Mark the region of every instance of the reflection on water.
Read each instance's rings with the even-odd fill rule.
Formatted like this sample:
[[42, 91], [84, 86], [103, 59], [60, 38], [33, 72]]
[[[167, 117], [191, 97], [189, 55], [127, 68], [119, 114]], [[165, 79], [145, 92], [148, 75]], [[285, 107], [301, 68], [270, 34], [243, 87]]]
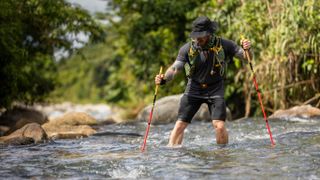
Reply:
[[125, 125], [110, 125], [102, 127], [102, 131], [116, 132], [121, 135], [108, 134], [76, 140], [59, 140], [45, 144], [14, 147], [0, 147], [0, 178], [21, 179], [27, 178], [54, 179], [60, 178], [85, 179], [117, 178], [124, 179], [156, 178], [165, 179], [191, 179], [195, 178], [208, 179], [264, 179], [268, 178], [273, 179], [320, 179], [320, 120], [300, 121], [270, 121], [271, 128], [276, 142], [276, 147], [271, 147], [264, 121], [260, 119], [249, 119], [241, 122], [228, 122], [230, 142], [227, 146], [216, 145], [214, 134], [211, 123], [196, 122], [191, 124], [185, 134], [184, 144], [179, 148], [166, 148], [168, 137], [173, 124], [153, 126], [151, 128], [147, 145], [147, 149], [144, 153], [140, 153], [140, 147], [143, 140], [143, 136], [129, 136], [122, 135], [128, 133], [143, 134], [146, 127], [145, 123]]

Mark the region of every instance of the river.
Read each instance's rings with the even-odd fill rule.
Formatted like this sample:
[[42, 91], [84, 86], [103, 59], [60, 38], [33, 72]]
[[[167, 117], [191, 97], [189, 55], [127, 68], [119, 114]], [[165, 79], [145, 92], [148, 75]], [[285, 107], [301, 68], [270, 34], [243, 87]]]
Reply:
[[[228, 122], [229, 142], [228, 146], [218, 146], [215, 142], [214, 132], [210, 123], [200, 122], [193, 122], [186, 131], [183, 146], [179, 148], [167, 148], [168, 137], [173, 124], [151, 126], [146, 152], [141, 153], [139, 149], [143, 140], [143, 136], [135, 136], [135, 134], [143, 135], [146, 127], [146, 123], [106, 125], [99, 127], [99, 131], [116, 132], [120, 135], [110, 135], [92, 136], [87, 138], [70, 140], [59, 140], [37, 145], [0, 147], [0, 179], [131, 179], [264, 179], [320, 179], [320, 119], [308, 120], [297, 119], [281, 120], [273, 120], [269, 121], [276, 145], [275, 147], [271, 147], [269, 137], [263, 119], [247, 119], [242, 121]], [[135, 133], [132, 135], [121, 135], [121, 133]]]

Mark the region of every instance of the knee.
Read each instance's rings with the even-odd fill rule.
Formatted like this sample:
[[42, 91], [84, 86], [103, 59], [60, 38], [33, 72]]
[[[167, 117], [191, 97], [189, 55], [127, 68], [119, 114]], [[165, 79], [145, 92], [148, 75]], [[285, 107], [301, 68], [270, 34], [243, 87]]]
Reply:
[[180, 126], [179, 126], [175, 128], [176, 132], [180, 133], [184, 132], [185, 128]]
[[178, 121], [175, 126], [175, 130], [180, 133], [184, 132], [184, 131], [188, 124], [187, 123]]
[[223, 131], [225, 128], [224, 121], [213, 121], [213, 125], [215, 129], [215, 130], [219, 131]]

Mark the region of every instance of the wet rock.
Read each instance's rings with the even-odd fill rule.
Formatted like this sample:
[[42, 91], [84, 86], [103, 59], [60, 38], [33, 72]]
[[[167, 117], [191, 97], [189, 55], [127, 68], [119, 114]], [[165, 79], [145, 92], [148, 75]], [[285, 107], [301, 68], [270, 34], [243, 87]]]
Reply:
[[73, 126], [82, 125], [96, 125], [98, 121], [91, 116], [85, 113], [81, 112], [69, 112], [71, 113], [67, 113], [62, 116], [52, 120], [51, 119], [49, 123], [54, 124], [58, 125], [56, 126], [65, 125], [69, 125]]
[[87, 125], [83, 125], [73, 126], [69, 125], [55, 126], [50, 125], [52, 124], [47, 123], [42, 126], [43, 128], [47, 133], [49, 138], [52, 139], [76, 139], [80, 138], [87, 137], [96, 133], [96, 130], [95, 130], [91, 127]]
[[45, 116], [40, 112], [36, 110], [28, 108], [20, 107], [13, 107], [15, 108], [5, 111], [0, 117], [0, 126], [10, 127], [7, 131], [3, 132], [4, 135], [8, 135], [17, 130], [21, 128], [27, 124], [30, 123], [44, 124], [44, 123], [48, 122], [48, 120], [46, 116]]
[[29, 137], [25, 137], [17, 136], [18, 137], [13, 137], [9, 139], [5, 140], [4, 141], [3, 143], [7, 145], [24, 145], [33, 144], [35, 143], [34, 139]]
[[49, 138], [58, 139], [71, 139], [85, 137], [89, 136], [97, 132], [91, 127], [88, 125], [96, 125], [98, 121], [94, 119], [94, 118], [87, 114], [82, 112], [72, 112], [66, 114], [61, 117], [54, 119], [47, 123], [46, 123], [42, 126], [43, 128], [47, 133], [49, 137]]
[[[177, 119], [178, 112], [180, 100], [182, 96], [182, 94], [178, 94], [180, 95], [174, 95], [165, 97], [160, 99], [156, 101], [155, 108], [153, 113], [152, 124], [161, 124], [170, 123], [176, 121]], [[193, 120], [211, 121], [211, 120], [208, 108], [206, 104], [202, 104], [202, 105], [194, 117]], [[150, 105], [146, 107], [138, 114], [137, 119], [141, 121], [148, 121], [150, 112], [152, 107], [152, 105]], [[227, 109], [227, 120], [232, 120], [232, 116], [231, 115], [230, 110]]]
[[26, 125], [7, 136], [0, 137], [0, 142], [5, 144], [16, 145], [22, 145], [35, 143], [39, 143], [43, 142], [49, 138], [43, 128], [39, 124], [35, 123], [30, 123]]
[[0, 124], [0, 136], [4, 136], [6, 132], [8, 132], [10, 129], [10, 127], [6, 126], [1, 126]]
[[320, 116], [320, 109], [313, 107], [310, 105], [303, 105], [301, 106], [296, 106], [289, 109], [283, 110], [279, 110], [272, 114], [269, 118], [270, 119], [283, 119], [296, 118], [294, 117], [301, 118], [309, 119], [312, 118], [319, 118]]

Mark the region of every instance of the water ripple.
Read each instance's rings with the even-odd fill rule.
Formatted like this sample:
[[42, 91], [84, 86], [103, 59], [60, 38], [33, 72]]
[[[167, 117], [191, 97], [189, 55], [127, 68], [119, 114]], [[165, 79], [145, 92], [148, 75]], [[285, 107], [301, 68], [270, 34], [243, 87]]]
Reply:
[[[220, 146], [215, 143], [215, 134], [211, 123], [199, 122], [192, 123], [186, 132], [182, 146], [178, 148], [170, 148], [166, 147], [173, 124], [152, 126], [147, 143], [147, 149], [143, 154], [139, 151], [144, 137], [119, 135], [92, 136], [88, 138], [73, 140], [58, 140], [38, 145], [16, 146], [0, 146], [0, 179], [7, 179], [125, 179], [248, 179], [264, 179], [268, 177], [272, 179], [320, 179], [320, 120], [305, 121], [287, 120], [286, 121], [274, 120], [270, 121], [271, 128], [276, 142], [276, 146], [270, 146], [269, 136], [265, 128], [265, 122], [261, 119], [248, 119], [243, 121], [226, 123], [229, 133], [230, 143], [226, 146]], [[130, 132], [140, 134], [144, 134], [145, 124], [119, 124], [100, 127], [101, 131], [107, 130], [111, 132], [126, 133]]]

